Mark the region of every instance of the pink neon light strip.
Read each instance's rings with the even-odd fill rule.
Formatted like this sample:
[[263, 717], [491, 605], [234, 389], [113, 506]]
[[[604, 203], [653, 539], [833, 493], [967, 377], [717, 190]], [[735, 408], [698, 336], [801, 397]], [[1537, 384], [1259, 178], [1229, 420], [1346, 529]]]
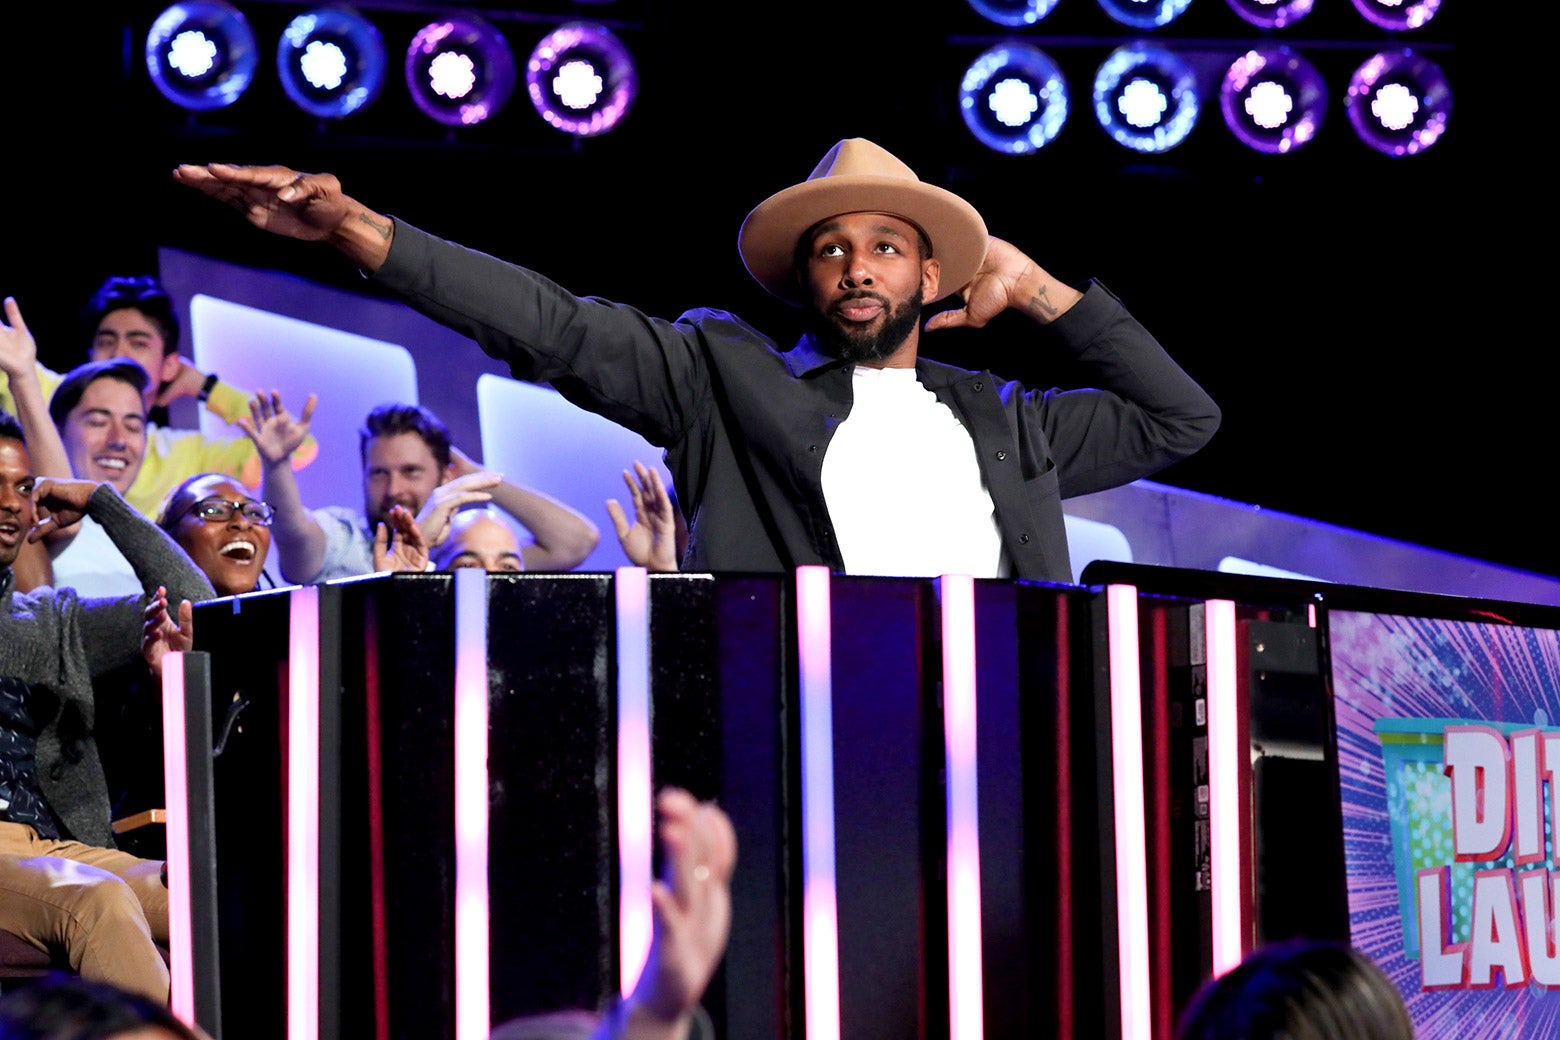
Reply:
[[838, 944], [833, 795], [832, 664], [830, 574], [827, 566], [799, 566], [796, 572], [799, 657], [802, 787], [804, 997], [807, 1040], [840, 1040]]
[[486, 1040], [491, 1031], [489, 941], [488, 811], [488, 631], [487, 572], [471, 567], [454, 571], [455, 614], [454, 751], [455, 903], [455, 1040]]
[[290, 1040], [316, 1040], [319, 1030], [319, 763], [320, 647], [318, 586], [302, 586], [289, 593], [289, 678], [287, 708], [287, 938], [287, 1035]]
[[617, 773], [617, 805], [620, 890], [619, 894], [620, 976], [621, 993], [631, 994], [647, 958], [652, 934], [651, 880], [653, 873], [653, 829], [650, 720], [649, 580], [646, 569], [626, 566], [615, 571], [618, 689]]
[[949, 964], [950, 1040], [980, 1040], [983, 1036], [983, 978], [977, 764], [977, 711], [974, 582], [969, 576], [945, 576], [940, 579], [947, 806], [947, 877]]
[[1149, 1040], [1152, 1034], [1151, 998], [1148, 949], [1147, 853], [1138, 623], [1137, 589], [1127, 585], [1107, 586], [1107, 601], [1115, 835], [1116, 891], [1122, 1039]]
[[1209, 799], [1212, 902], [1212, 970], [1215, 977], [1238, 965], [1244, 954], [1244, 936], [1240, 825], [1240, 778], [1246, 766], [1241, 753], [1237, 693], [1237, 654], [1235, 606], [1231, 600], [1209, 600], [1204, 604], [1206, 650]]
[[166, 817], [165, 827], [168, 881], [171, 991], [170, 1008], [186, 1024], [195, 1025], [193, 914], [190, 892], [191, 874], [186, 731], [184, 653], [168, 653], [163, 659], [162, 700], [164, 781]]

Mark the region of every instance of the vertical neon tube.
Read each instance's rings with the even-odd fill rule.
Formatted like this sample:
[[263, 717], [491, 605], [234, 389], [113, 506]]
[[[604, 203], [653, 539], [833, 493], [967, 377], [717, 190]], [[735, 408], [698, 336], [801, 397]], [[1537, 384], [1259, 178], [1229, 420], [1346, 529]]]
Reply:
[[833, 788], [832, 689], [830, 572], [826, 566], [810, 565], [796, 568], [799, 663], [802, 788], [804, 1011], [807, 1040], [839, 1040], [840, 1028]]
[[970, 576], [944, 576], [940, 579], [947, 808], [947, 886], [950, 1040], [980, 1040], [983, 1036], [983, 977], [977, 765], [977, 723], [974, 582]]
[[649, 580], [645, 568], [625, 567], [615, 570], [617, 693], [617, 816], [620, 889], [619, 893], [620, 981], [622, 995], [631, 994], [647, 958], [653, 927], [650, 885], [653, 873], [653, 803], [651, 766], [649, 648]]
[[1122, 1040], [1149, 1040], [1152, 1034], [1151, 998], [1148, 953], [1147, 855], [1137, 594], [1134, 586], [1112, 585], [1106, 588], [1110, 684], [1112, 767], [1115, 834], [1115, 893], [1117, 906]]
[[488, 849], [488, 724], [487, 573], [473, 567], [454, 570], [455, 624], [454, 730], [455, 928], [455, 1040], [486, 1040], [492, 1028], [490, 1009]]
[[195, 1024], [192, 907], [190, 891], [191, 876], [184, 659], [184, 653], [167, 653], [162, 662], [162, 706], [166, 849], [167, 855], [171, 990], [170, 1007], [174, 1014], [187, 1024]]
[[302, 586], [289, 593], [289, 645], [287, 719], [287, 938], [287, 1035], [290, 1040], [315, 1040], [319, 1032], [319, 785], [320, 627], [318, 586]]
[[1212, 902], [1212, 972], [1217, 977], [1237, 965], [1244, 955], [1244, 933], [1241, 859], [1240, 796], [1241, 775], [1247, 766], [1242, 753], [1238, 712], [1235, 603], [1227, 600], [1207, 600], [1204, 606], [1205, 618], [1210, 839]]

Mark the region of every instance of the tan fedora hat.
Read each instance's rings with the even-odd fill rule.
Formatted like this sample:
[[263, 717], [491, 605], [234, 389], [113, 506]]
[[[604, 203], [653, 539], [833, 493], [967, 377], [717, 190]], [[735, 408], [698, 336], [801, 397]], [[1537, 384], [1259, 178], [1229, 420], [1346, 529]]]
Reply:
[[981, 267], [989, 236], [983, 219], [973, 206], [953, 193], [921, 181], [907, 165], [872, 141], [856, 138], [838, 141], [804, 181], [771, 195], [747, 214], [739, 234], [739, 252], [749, 273], [771, 293], [793, 304], [804, 301], [792, 272], [796, 245], [801, 235], [820, 221], [846, 213], [869, 212], [892, 214], [918, 226], [928, 237], [941, 267], [938, 300], [964, 287]]

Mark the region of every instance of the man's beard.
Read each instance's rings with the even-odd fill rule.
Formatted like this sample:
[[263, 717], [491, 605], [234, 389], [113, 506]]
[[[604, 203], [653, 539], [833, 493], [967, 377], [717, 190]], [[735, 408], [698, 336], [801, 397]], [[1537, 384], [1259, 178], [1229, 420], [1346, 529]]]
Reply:
[[831, 314], [811, 311], [808, 324], [821, 349], [826, 353], [848, 363], [879, 361], [886, 359], [901, 347], [919, 321], [923, 303], [923, 293], [918, 285], [913, 296], [896, 309], [891, 307], [886, 299], [874, 293], [861, 293], [843, 299], [870, 298], [882, 302], [885, 307], [885, 316], [875, 331], [841, 322]]

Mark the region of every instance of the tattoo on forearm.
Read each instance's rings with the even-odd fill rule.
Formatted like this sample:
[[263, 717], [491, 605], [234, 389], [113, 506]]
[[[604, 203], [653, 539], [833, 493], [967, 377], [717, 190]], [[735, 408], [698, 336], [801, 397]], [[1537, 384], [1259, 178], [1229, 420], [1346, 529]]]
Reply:
[[366, 214], [360, 214], [358, 219], [367, 225], [384, 240], [388, 241], [391, 235], [392, 229], [392, 224], [388, 221], [380, 223], [373, 220]]
[[1032, 315], [1039, 320], [1048, 321], [1052, 320], [1058, 315], [1059, 311], [1050, 301], [1048, 295], [1048, 285], [1042, 285], [1038, 291], [1034, 294], [1029, 302], [1028, 309]]

